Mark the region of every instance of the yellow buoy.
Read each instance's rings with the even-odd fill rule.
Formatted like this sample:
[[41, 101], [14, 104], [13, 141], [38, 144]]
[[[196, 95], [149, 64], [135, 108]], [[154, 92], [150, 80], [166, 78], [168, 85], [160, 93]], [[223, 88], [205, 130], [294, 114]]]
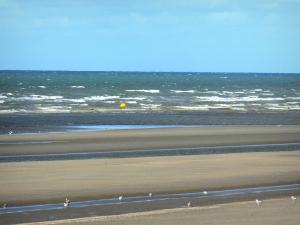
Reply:
[[127, 104], [126, 106], [126, 103], [122, 102], [124, 103], [120, 103], [119, 107], [122, 109], [126, 108]]

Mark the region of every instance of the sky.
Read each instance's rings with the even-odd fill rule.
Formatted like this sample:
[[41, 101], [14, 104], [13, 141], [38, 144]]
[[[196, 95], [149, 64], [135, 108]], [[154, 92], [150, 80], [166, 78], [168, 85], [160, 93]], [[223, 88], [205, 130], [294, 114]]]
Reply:
[[174, 71], [217, 72], [273, 72], [300, 73], [300, 0], [0, 0], [0, 70], [8, 69], [15, 70], [84, 70], [117, 71]]

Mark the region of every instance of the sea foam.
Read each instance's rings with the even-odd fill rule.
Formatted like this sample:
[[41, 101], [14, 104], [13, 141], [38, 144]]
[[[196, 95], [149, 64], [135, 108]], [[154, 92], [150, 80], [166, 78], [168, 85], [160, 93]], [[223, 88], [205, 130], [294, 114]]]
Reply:
[[160, 93], [160, 90], [156, 89], [139, 89], [135, 90], [124, 90], [127, 92], [137, 92], [152, 93]]

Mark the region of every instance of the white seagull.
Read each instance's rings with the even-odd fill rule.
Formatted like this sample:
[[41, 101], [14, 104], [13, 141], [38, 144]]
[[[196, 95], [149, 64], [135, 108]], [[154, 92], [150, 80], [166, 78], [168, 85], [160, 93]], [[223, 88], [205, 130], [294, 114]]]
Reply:
[[120, 196], [118, 198], [120, 202], [123, 198], [123, 196]]
[[152, 193], [151, 192], [147, 195], [150, 197], [152, 197]]
[[67, 197], [64, 203], [64, 207], [67, 208], [69, 206], [70, 202], [70, 201]]
[[187, 204], [187, 207], [191, 207], [191, 203], [190, 200]]
[[11, 135], [13, 134], [13, 131], [9, 131], [8, 134]]
[[258, 206], [261, 206], [262, 204], [262, 200], [256, 199], [256, 201], [255, 201]]
[[297, 198], [295, 196], [291, 196], [291, 200], [294, 201], [296, 201]]

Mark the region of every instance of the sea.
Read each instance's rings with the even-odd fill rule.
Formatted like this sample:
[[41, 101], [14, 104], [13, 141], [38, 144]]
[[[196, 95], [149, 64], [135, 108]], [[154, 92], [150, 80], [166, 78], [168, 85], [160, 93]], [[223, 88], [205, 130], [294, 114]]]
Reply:
[[[41, 131], [69, 126], [77, 127], [81, 126], [102, 125], [196, 125], [261, 124], [300, 124], [300, 74], [262, 73], [233, 73], [177, 72], [155, 72], [73, 71], [2, 71], [0, 73], [0, 133], [6, 133], [11, 129], [17, 132], [31, 131], [30, 125], [34, 131]], [[125, 103], [126, 107], [120, 108], [120, 103]]]

